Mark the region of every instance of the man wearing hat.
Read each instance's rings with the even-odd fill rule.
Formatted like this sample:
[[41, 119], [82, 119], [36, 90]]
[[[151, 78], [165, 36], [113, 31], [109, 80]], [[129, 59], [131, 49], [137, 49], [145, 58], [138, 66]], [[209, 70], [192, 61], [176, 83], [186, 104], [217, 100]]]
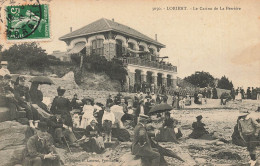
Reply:
[[17, 79], [17, 84], [14, 89], [14, 94], [15, 98], [17, 101], [19, 106], [26, 110], [26, 115], [29, 120], [30, 127], [35, 128], [35, 124], [34, 126], [33, 121], [35, 121], [37, 125], [39, 118], [39, 116], [37, 110], [32, 107], [31, 104], [31, 98], [29, 93], [29, 89], [26, 85], [25, 87], [25, 80], [26, 80], [24, 76], [19, 76]]
[[25, 166], [41, 166], [45, 165], [60, 166], [60, 159], [57, 153], [56, 152], [52, 142], [52, 137], [47, 132], [47, 124], [44, 122], [39, 122], [38, 127], [41, 130], [37, 130], [37, 134], [36, 134], [28, 139], [27, 144], [26, 153], [25, 155], [26, 157], [23, 164]]
[[205, 134], [208, 134], [208, 132], [205, 128], [206, 125], [201, 121], [203, 117], [201, 116], [203, 115], [200, 115], [196, 117], [197, 121], [192, 123], [193, 130], [191, 134], [188, 136], [191, 138], [197, 139], [201, 137]]
[[256, 163], [256, 148], [259, 142], [258, 135], [259, 135], [260, 127], [259, 123], [254, 119], [256, 118], [251, 116], [250, 117], [249, 112], [243, 112], [240, 114], [240, 118], [238, 121], [238, 130], [242, 139], [243, 139], [246, 144], [247, 148], [248, 151], [251, 159], [249, 163], [250, 163], [250, 166], [254, 166]]
[[160, 104], [162, 102], [162, 98], [160, 94], [157, 94], [156, 101], [157, 104]]
[[6, 74], [10, 75], [10, 72], [7, 68], [8, 62], [6, 61], [1, 61], [1, 65], [0, 74], [1, 75], [4, 77]]
[[132, 152], [132, 154], [136, 156], [145, 158], [145, 160], [147, 160], [151, 161], [150, 165], [153, 166], [159, 166], [160, 164], [160, 154], [157, 149], [153, 148], [152, 148], [151, 144], [147, 131], [146, 127], [146, 123], [148, 122], [149, 117], [145, 115], [140, 114], [139, 116], [138, 123], [135, 128], [134, 131], [134, 137], [131, 148]]
[[48, 121], [49, 132], [52, 136], [54, 138], [55, 146], [59, 147], [63, 147], [61, 146], [66, 145], [66, 141], [68, 140], [71, 145], [76, 145], [75, 142], [77, 140], [73, 132], [72, 131], [71, 127], [68, 126], [63, 123], [63, 118], [62, 120], [61, 115], [57, 114], [55, 115], [50, 117], [50, 119]]
[[149, 99], [148, 97], [147, 100], [144, 105], [144, 114], [147, 115], [148, 115], [149, 112], [152, 106], [151, 101], [150, 97]]

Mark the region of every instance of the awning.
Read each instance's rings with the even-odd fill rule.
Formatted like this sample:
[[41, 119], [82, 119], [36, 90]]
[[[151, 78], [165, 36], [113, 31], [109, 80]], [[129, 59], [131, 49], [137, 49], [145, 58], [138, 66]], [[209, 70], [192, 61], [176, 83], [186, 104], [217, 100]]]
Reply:
[[76, 54], [80, 52], [84, 47], [85, 49], [85, 46], [86, 44], [82, 42], [81, 43], [77, 43], [68, 53], [69, 54]]

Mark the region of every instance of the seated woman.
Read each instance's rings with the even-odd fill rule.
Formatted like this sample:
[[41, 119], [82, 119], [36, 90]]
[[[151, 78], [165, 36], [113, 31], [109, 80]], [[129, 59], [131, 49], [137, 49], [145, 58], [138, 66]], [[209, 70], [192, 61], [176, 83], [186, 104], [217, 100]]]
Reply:
[[201, 121], [203, 117], [201, 116], [203, 115], [200, 115], [196, 117], [197, 121], [198, 122], [193, 122], [192, 127], [193, 127], [193, 131], [192, 132], [189, 136], [191, 138], [198, 139], [204, 137], [210, 133], [205, 129], [205, 124]]
[[98, 154], [102, 153], [105, 148], [104, 146], [103, 137], [102, 137], [100, 132], [97, 126], [97, 122], [94, 118], [90, 120], [90, 125], [87, 126], [85, 131], [85, 135], [83, 136], [81, 140], [84, 139], [85, 139], [84, 143], [82, 144], [81, 145], [84, 150], [88, 152], [98, 153]]
[[49, 112], [47, 105], [42, 102], [43, 100], [43, 93], [38, 89], [39, 85], [40, 84], [36, 82], [32, 82], [31, 86], [29, 90], [29, 96], [30, 94], [32, 104], [36, 104], [46, 112], [50, 113], [50, 110]]
[[180, 129], [177, 128], [178, 121], [177, 120], [170, 117], [170, 113], [168, 112], [166, 112], [164, 122], [162, 126], [159, 130], [159, 133], [155, 135], [157, 136], [155, 137], [157, 141], [166, 142], [176, 142], [177, 144], [177, 139], [181, 137], [182, 137], [182, 133], [181, 133]]

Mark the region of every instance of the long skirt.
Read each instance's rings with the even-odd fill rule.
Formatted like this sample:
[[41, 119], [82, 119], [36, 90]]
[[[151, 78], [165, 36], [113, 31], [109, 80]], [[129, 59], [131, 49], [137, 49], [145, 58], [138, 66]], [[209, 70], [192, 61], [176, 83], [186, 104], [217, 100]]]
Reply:
[[112, 127], [112, 121], [106, 120], [103, 122], [103, 131], [108, 134], [111, 133]]
[[91, 138], [87, 141], [82, 144], [81, 143], [81, 147], [84, 148], [82, 149], [88, 152], [94, 152], [99, 154], [103, 152], [105, 148], [103, 140], [103, 137], [93, 137]]
[[160, 128], [160, 133], [156, 135], [155, 139], [157, 140], [155, 141], [162, 142], [177, 142], [177, 140], [176, 135], [173, 128]]

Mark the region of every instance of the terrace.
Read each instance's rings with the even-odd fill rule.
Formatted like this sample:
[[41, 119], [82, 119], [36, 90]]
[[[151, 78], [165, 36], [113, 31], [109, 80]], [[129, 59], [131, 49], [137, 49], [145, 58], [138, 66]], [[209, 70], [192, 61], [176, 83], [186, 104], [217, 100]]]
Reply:
[[177, 68], [176, 66], [172, 66], [169, 62], [169, 64], [162, 63], [155, 61], [151, 61], [146, 59], [142, 59], [138, 57], [119, 57], [121, 58], [116, 58], [122, 61], [124, 65], [128, 65], [129, 64], [142, 66], [154, 68], [159, 69], [170, 71], [177, 72]]

